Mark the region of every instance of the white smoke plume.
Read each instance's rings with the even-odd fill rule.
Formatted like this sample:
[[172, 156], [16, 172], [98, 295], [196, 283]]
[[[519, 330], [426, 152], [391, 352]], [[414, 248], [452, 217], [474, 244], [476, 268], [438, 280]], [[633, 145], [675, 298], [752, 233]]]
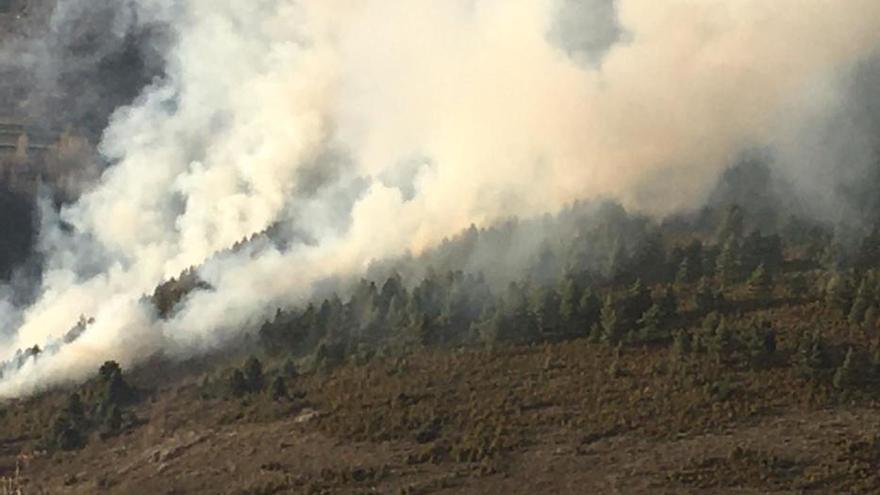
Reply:
[[[732, 155], [771, 134], [794, 102], [832, 74], [869, 56], [880, 41], [880, 4], [875, 0], [617, 0], [615, 29], [596, 38], [609, 40], [585, 57], [558, 40], [572, 30], [572, 11], [585, 16], [585, 28], [596, 20], [559, 0], [136, 0], [134, 20], [168, 26], [171, 42], [164, 56], [165, 77], [146, 88], [134, 104], [117, 110], [104, 134], [101, 151], [112, 164], [95, 188], [59, 215], [73, 230], [44, 217], [41, 248], [48, 260], [40, 298], [20, 315], [22, 324], [4, 352], [47, 342], [50, 350], [0, 382], [0, 396], [15, 396], [43, 386], [84, 378], [106, 358], [128, 366], [157, 351], [180, 355], [211, 349], [263, 319], [280, 304], [307, 298], [314, 284], [331, 275], [361, 271], [371, 260], [421, 249], [473, 223], [486, 224], [501, 217], [549, 213], [580, 197], [615, 196], [629, 206], [664, 214], [699, 202]], [[158, 283], [193, 265], [214, 289], [194, 292], [174, 319], [161, 321], [141, 298]], [[309, 242], [290, 242], [284, 247], [254, 244], [239, 252], [215, 255], [241, 239], [275, 224], [287, 225]], [[66, 345], [53, 345], [83, 314], [96, 319], [78, 340]]]

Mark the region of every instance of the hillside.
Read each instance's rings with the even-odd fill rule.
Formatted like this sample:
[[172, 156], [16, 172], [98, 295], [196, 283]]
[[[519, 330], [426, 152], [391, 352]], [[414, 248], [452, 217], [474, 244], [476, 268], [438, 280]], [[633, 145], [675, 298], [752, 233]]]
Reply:
[[[3, 474], [27, 493], [535, 493], [880, 493], [880, 427], [873, 419], [880, 406], [880, 350], [877, 325], [878, 281], [874, 232], [849, 249], [825, 235], [742, 234], [755, 217], [739, 206], [661, 226], [608, 205], [577, 207], [538, 224], [548, 232], [579, 227], [537, 250], [530, 264], [505, 287], [504, 262], [495, 259], [493, 276], [441, 272], [537, 227], [529, 222], [466, 232], [421, 257], [374, 266], [373, 275], [399, 268], [383, 283], [363, 280], [346, 293], [303, 307], [292, 305], [224, 352], [180, 362], [159, 356], [129, 372], [110, 362], [85, 386], [49, 391], [3, 406]], [[151, 298], [161, 317], [171, 317], [190, 292], [210, 289], [191, 271], [157, 289]], [[17, 367], [41, 358], [39, 347], [19, 354]], [[92, 322], [83, 319], [64, 339], [76, 340]]]
[[[530, 493], [707, 493], [876, 493], [880, 488], [875, 469], [880, 461], [874, 394], [843, 399], [831, 385], [812, 385], [786, 364], [757, 372], [719, 365], [699, 357], [671, 362], [669, 350], [657, 348], [626, 350], [618, 358], [601, 346], [580, 340], [567, 343], [490, 351], [450, 351], [346, 365], [331, 372], [301, 377], [291, 382], [291, 398], [274, 401], [265, 395], [238, 399], [205, 399], [198, 379], [181, 380], [157, 389], [133, 411], [144, 422], [115, 438], [94, 441], [76, 453], [34, 454], [27, 447], [34, 438], [12, 434], [13, 423], [35, 417], [33, 427], [46, 420], [41, 399], [6, 411], [3, 470], [12, 477], [18, 449], [28, 453], [20, 476], [26, 493]], [[797, 309], [777, 310], [780, 318], [802, 318]], [[781, 354], [792, 355], [783, 333]]]

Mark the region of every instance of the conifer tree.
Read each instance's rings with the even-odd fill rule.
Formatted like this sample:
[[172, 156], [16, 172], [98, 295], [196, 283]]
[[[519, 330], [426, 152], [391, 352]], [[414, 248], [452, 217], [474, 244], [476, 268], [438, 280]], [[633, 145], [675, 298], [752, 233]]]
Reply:
[[580, 300], [582, 296], [582, 292], [576, 280], [572, 276], [567, 276], [563, 281], [559, 291], [559, 312], [560, 322], [563, 327], [566, 334], [570, 335], [585, 334], [587, 330], [585, 327], [586, 323], [582, 317], [579, 308]]
[[684, 258], [679, 264], [676, 272], [675, 279], [676, 284], [680, 286], [687, 284], [694, 280], [693, 270], [691, 268], [691, 264], [688, 258]]
[[707, 345], [709, 351], [719, 364], [729, 360], [735, 350], [735, 343], [734, 336], [726, 320], [722, 317], [719, 322]]
[[86, 442], [85, 427], [86, 429], [85, 407], [79, 394], [74, 393], [69, 396], [66, 405], [55, 418], [47, 433], [46, 443], [51, 447], [63, 450], [75, 450], [84, 447]]
[[621, 305], [622, 309], [622, 314], [618, 315], [621, 319], [624, 326], [629, 327], [633, 327], [637, 324], [638, 320], [653, 304], [651, 294], [649, 289], [643, 285], [641, 279], [637, 279], [626, 293]]
[[661, 296], [659, 304], [660, 312], [660, 317], [662, 321], [667, 323], [675, 320], [678, 316], [678, 299], [674, 289], [671, 285], [667, 285], [662, 297]]
[[864, 316], [864, 320], [862, 325], [865, 330], [869, 336], [874, 336], [877, 330], [878, 316], [879, 318], [877, 306], [871, 305], [866, 311]]
[[872, 286], [869, 281], [868, 277], [865, 277], [861, 283], [854, 299], [848, 315], [848, 322], [852, 325], [861, 325], [865, 319], [865, 314], [870, 306], [873, 299]]
[[825, 298], [826, 306], [831, 310], [843, 316], [848, 316], [852, 308], [853, 297], [852, 292], [852, 286], [848, 277], [840, 273], [836, 273], [831, 276], [826, 285], [825, 290]]
[[287, 385], [283, 377], [277, 376], [273, 381], [271, 387], [271, 393], [273, 400], [280, 400], [286, 398], [288, 394]]
[[848, 350], [843, 363], [837, 369], [834, 374], [832, 381], [835, 388], [842, 390], [851, 388], [856, 385], [859, 379], [860, 372], [857, 368], [856, 358], [852, 346]]
[[824, 340], [819, 330], [811, 332], [806, 332], [802, 334], [798, 349], [799, 364], [803, 375], [807, 378], [813, 379], [817, 379], [823, 376], [830, 365], [830, 357]]
[[802, 273], [796, 273], [787, 278], [787, 289], [790, 296], [801, 298], [810, 296], [810, 289]]
[[659, 305], [655, 304], [643, 314], [638, 323], [641, 340], [647, 342], [654, 342], [659, 340], [663, 340], [666, 336], [662, 333], [661, 326], [661, 309]]
[[609, 258], [607, 272], [609, 278], [613, 281], [621, 281], [625, 276], [628, 263], [627, 253], [624, 243], [621, 239], [616, 239]]
[[230, 394], [234, 397], [240, 397], [248, 392], [248, 387], [247, 382], [243, 373], [240, 369], [234, 369], [229, 378], [228, 386]]
[[601, 311], [600, 322], [602, 330], [602, 340], [612, 345], [616, 345], [622, 340], [624, 333], [618, 314], [615, 302], [612, 295], [607, 295]]
[[672, 350], [673, 355], [679, 358], [689, 355], [692, 351], [692, 340], [689, 333], [685, 330], [676, 331], [673, 341]]
[[776, 335], [774, 329], [767, 327], [762, 327], [756, 324], [752, 323], [746, 335], [746, 348], [751, 366], [754, 368], [760, 368], [765, 366], [770, 363], [776, 351]]
[[740, 262], [738, 256], [738, 246], [735, 238], [730, 238], [725, 242], [719, 255], [716, 261], [716, 275], [720, 283], [724, 286], [738, 282], [739, 278]]
[[261, 391], [264, 385], [264, 380], [262, 364], [255, 356], [251, 356], [245, 363], [242, 371], [246, 386], [246, 390], [251, 393], [255, 393]]
[[717, 238], [719, 244], [723, 244], [732, 241], [738, 242], [742, 236], [744, 231], [744, 217], [742, 209], [737, 205], [733, 205], [728, 208], [722, 221], [719, 227]]
[[530, 305], [530, 310], [537, 328], [541, 335], [550, 335], [558, 333], [559, 328], [560, 302], [557, 292], [549, 288], [539, 287], [532, 294]]
[[699, 284], [695, 298], [696, 306], [699, 313], [707, 314], [717, 310], [718, 308], [715, 294], [712, 289], [708, 278], [704, 277]]
[[760, 264], [753, 272], [749, 278], [748, 285], [750, 296], [754, 299], [760, 301], [766, 301], [770, 298], [773, 282], [769, 271], [765, 268], [764, 264]]
[[603, 303], [594, 290], [585, 290], [580, 299], [578, 307], [578, 312], [583, 321], [583, 326], [592, 329], [599, 321]]

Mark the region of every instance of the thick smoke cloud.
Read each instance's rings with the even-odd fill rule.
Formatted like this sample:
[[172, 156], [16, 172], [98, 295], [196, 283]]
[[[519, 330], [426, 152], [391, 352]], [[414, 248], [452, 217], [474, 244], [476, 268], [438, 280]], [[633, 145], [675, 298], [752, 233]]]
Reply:
[[110, 115], [120, 106], [130, 103], [162, 70], [162, 52], [168, 44], [168, 34], [149, 12], [138, 7], [134, 1], [98, 2], [79, 0], [14, 0], [10, 2], [11, 15], [17, 18], [0, 37], [0, 72], [2, 76], [2, 113], [12, 113], [4, 117], [23, 118], [47, 128], [61, 128], [71, 125], [97, 139], [108, 123]]
[[880, 51], [873, 55], [825, 76], [807, 92], [798, 96], [793, 102], [785, 120], [780, 120], [774, 132], [776, 146], [774, 164], [781, 177], [795, 189], [794, 197], [802, 199], [791, 207], [802, 209], [804, 214], [844, 228], [874, 227], [880, 220], [880, 200], [875, 189], [880, 180]]
[[[185, 354], [212, 348], [261, 321], [279, 305], [307, 298], [315, 286], [332, 275], [362, 271], [371, 260], [423, 249], [473, 223], [486, 224], [507, 216], [549, 213], [578, 198], [614, 196], [628, 206], [662, 214], [699, 204], [729, 160], [743, 147], [761, 143], [793, 115], [791, 107], [842, 68], [852, 67], [869, 56], [880, 40], [880, 5], [874, 0], [740, 0], [620, 0], [591, 17], [573, 2], [480, 0], [261, 0], [142, 0], [131, 2], [130, 33], [149, 25], [163, 26], [171, 41], [162, 56], [165, 77], [150, 84], [132, 104], [114, 112], [100, 149], [113, 164], [93, 191], [59, 214], [71, 230], [45, 218], [42, 248], [48, 260], [41, 297], [21, 314], [23, 322], [6, 352], [46, 341], [50, 350], [0, 382], [0, 395], [14, 395], [61, 381], [81, 379], [106, 358], [130, 365], [152, 353]], [[159, 282], [193, 265], [213, 289], [193, 292], [173, 319], [160, 321], [141, 297]], [[256, 242], [236, 251], [223, 251], [241, 239], [278, 224], [292, 235], [285, 243]], [[82, 314], [96, 318], [79, 339], [66, 345], [55, 344]], [[581, 16], [589, 36], [574, 38]]]

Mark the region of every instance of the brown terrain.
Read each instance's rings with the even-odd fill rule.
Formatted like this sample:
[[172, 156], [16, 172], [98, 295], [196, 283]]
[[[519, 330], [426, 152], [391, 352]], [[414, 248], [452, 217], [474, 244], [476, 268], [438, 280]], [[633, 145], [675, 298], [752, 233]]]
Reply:
[[[560, 344], [427, 352], [344, 365], [329, 372], [314, 372], [290, 381], [288, 398], [273, 400], [266, 393], [235, 400], [213, 394], [222, 371], [192, 372], [213, 367], [191, 363], [172, 369], [147, 366], [129, 378], [141, 387], [162, 382], [133, 410], [140, 421], [120, 436], [103, 440], [94, 437], [82, 451], [45, 453], [33, 446], [61, 400], [53, 393], [8, 406], [4, 413], [3, 471], [27, 494], [56, 493], [182, 494], [203, 493], [256, 494], [292, 493], [399, 494], [458, 493], [620, 493], [624, 494], [691, 493], [880, 493], [880, 425], [873, 390], [841, 393], [828, 383], [807, 380], [788, 362], [794, 359], [792, 333], [781, 332], [778, 362], [755, 372], [732, 361], [719, 363], [705, 355], [677, 356], [664, 346], [616, 350], [582, 339]], [[759, 310], [781, 324], [823, 319], [818, 304], [813, 303]], [[846, 325], [830, 323], [832, 340], [858, 338]]]

